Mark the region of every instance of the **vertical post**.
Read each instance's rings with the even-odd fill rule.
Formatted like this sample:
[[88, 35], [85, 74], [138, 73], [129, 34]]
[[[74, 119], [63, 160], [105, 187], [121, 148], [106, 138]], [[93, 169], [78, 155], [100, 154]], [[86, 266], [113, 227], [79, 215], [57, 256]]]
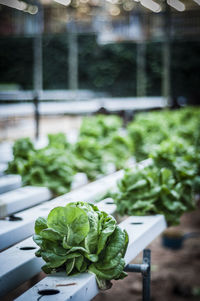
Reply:
[[167, 99], [167, 102], [168, 106], [171, 106], [171, 78], [170, 74], [171, 58], [171, 43], [170, 39], [171, 31], [170, 9], [169, 4], [168, 6], [165, 0], [164, 0], [165, 8], [164, 16], [163, 29], [164, 38], [163, 41], [163, 49], [162, 53], [163, 61], [163, 68], [162, 87], [162, 93], [163, 97]]
[[151, 251], [149, 249], [145, 249], [143, 252], [143, 264], [149, 265], [146, 271], [142, 273], [143, 281], [143, 301], [150, 301], [151, 292], [150, 291], [150, 284], [151, 278], [150, 280], [151, 272]]
[[34, 103], [35, 110], [34, 110], [35, 126], [35, 139], [38, 139], [39, 137], [39, 120], [40, 116], [39, 111], [39, 100], [38, 95], [37, 93], [34, 97], [33, 101]]
[[34, 91], [36, 92], [40, 92], [43, 88], [43, 77], [42, 58], [42, 37], [41, 33], [37, 33], [34, 38], [34, 72], [33, 79]]
[[39, 110], [39, 98], [40, 92], [42, 89], [42, 38], [41, 34], [36, 34], [36, 36], [34, 38], [34, 98], [33, 100], [35, 109], [34, 113], [35, 119], [35, 139], [38, 139], [39, 135], [39, 123], [40, 119]]
[[137, 43], [137, 80], [136, 93], [137, 97], [144, 96], [146, 95], [146, 64], [145, 60], [146, 52], [146, 45], [144, 41], [142, 41]]
[[144, 96], [146, 95], [146, 44], [145, 40], [146, 34], [146, 16], [140, 8], [139, 13], [139, 19], [141, 31], [141, 35], [140, 39], [137, 44], [137, 61], [136, 82], [136, 93], [137, 97]]
[[35, 108], [35, 114], [34, 112], [35, 118], [35, 138], [37, 139], [39, 136], [39, 121], [40, 117], [39, 112], [39, 97], [40, 93], [43, 89], [43, 69], [42, 48], [42, 42], [43, 22], [43, 14], [42, 5], [38, 2], [35, 3], [38, 5], [38, 12], [35, 16], [35, 30], [33, 46], [34, 57], [33, 76], [33, 85], [34, 95], [33, 100]]
[[69, 47], [68, 62], [69, 71], [68, 72], [68, 85], [70, 90], [77, 90], [78, 88], [78, 44], [77, 35], [75, 31], [74, 29], [74, 31], [70, 31], [68, 34]]
[[133, 272], [140, 273], [142, 274], [143, 286], [143, 295], [142, 300], [145, 301], [150, 301], [151, 295], [150, 287], [151, 283], [150, 280], [151, 282], [151, 252], [149, 249], [145, 249], [143, 252], [143, 263], [141, 264], [128, 264], [125, 268], [124, 270], [128, 272]]

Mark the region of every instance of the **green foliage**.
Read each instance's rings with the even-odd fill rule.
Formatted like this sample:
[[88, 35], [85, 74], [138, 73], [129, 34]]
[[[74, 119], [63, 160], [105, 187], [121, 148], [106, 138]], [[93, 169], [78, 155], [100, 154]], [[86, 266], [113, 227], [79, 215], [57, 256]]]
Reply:
[[128, 127], [128, 136], [121, 128], [121, 120], [115, 116], [105, 116], [101, 115], [84, 119], [80, 129], [78, 140], [73, 146], [68, 143], [64, 134], [60, 133], [53, 135], [49, 135], [49, 145], [41, 150], [35, 150], [29, 139], [23, 139], [14, 144], [14, 160], [9, 163], [9, 172], [21, 174], [24, 184], [47, 186], [56, 194], [62, 194], [69, 191], [74, 173], [79, 172], [85, 172], [90, 180], [95, 180], [100, 176], [108, 173], [108, 168], [110, 163], [114, 164], [117, 169], [124, 168], [129, 157], [133, 152], [137, 160], [142, 160], [149, 156], [153, 159], [154, 167], [132, 172], [128, 171], [118, 186], [118, 191], [114, 196], [119, 214], [145, 214], [160, 213], [165, 215], [167, 220], [171, 224], [177, 224], [181, 215], [185, 212], [194, 209], [195, 205], [193, 201], [195, 192], [199, 192], [200, 182], [200, 110], [196, 108], [187, 108], [176, 111], [166, 111], [138, 114], [135, 119]]
[[122, 123], [121, 119], [116, 116], [110, 116], [98, 115], [94, 117], [86, 117], [83, 121], [80, 130], [78, 141], [72, 145], [68, 142], [64, 133], [48, 134], [48, 145], [42, 149], [36, 150], [29, 138], [25, 138], [17, 140], [14, 145], [13, 150], [14, 159], [9, 164], [7, 172], [21, 174], [24, 185], [32, 185], [45, 186], [49, 188], [56, 194], [64, 194], [70, 190], [73, 175], [77, 172], [85, 172], [89, 180], [94, 180], [105, 174], [110, 173], [109, 166], [110, 163], [114, 164], [114, 168], [118, 169], [123, 167], [131, 155], [131, 143], [129, 137], [124, 134], [120, 134]]
[[174, 225], [178, 224], [180, 218], [183, 213], [195, 209], [195, 204], [194, 197], [195, 193], [199, 193], [200, 183], [200, 137], [199, 128], [200, 112], [199, 108], [188, 108], [176, 111], [165, 111], [139, 114], [133, 122], [128, 127], [129, 135], [133, 141], [136, 159], [141, 160], [150, 156], [153, 160], [153, 165], [143, 169], [127, 170], [122, 180], [118, 182], [117, 192], [111, 194], [117, 206], [117, 211], [122, 215], [126, 214], [131, 215], [164, 214], [169, 224]]
[[199, 146], [200, 144], [200, 131], [199, 133], [200, 125], [200, 110], [197, 106], [197, 108], [188, 107], [183, 109], [172, 111], [167, 110], [163, 111], [156, 112], [142, 113], [136, 115], [135, 119], [128, 125], [127, 129], [130, 137], [134, 146], [134, 154], [137, 160], [140, 161], [148, 157], [149, 153], [151, 153], [154, 146], [159, 144], [163, 141], [175, 137], [172, 139], [176, 140], [176, 137], [184, 139], [184, 143]]
[[48, 134], [48, 145], [49, 147], [53, 147], [59, 149], [66, 149], [70, 147], [70, 146], [69, 142], [68, 142], [65, 134], [61, 132], [60, 133], [52, 134]]
[[29, 156], [31, 153], [35, 152], [34, 146], [30, 139], [28, 138], [23, 138], [20, 140], [16, 141], [13, 147], [13, 154], [15, 157], [19, 157], [26, 160]]
[[193, 182], [194, 176], [181, 181], [177, 180], [172, 170], [168, 168], [159, 168], [154, 165], [140, 170], [137, 169], [133, 171], [127, 170], [122, 180], [118, 184], [118, 191], [114, 195], [115, 202], [117, 206], [117, 211], [122, 215], [136, 215], [159, 214], [163, 214], [170, 225], [175, 225], [179, 223], [179, 219], [183, 213], [191, 210], [195, 208], [195, 205], [193, 195]]
[[105, 139], [103, 147], [107, 161], [113, 163], [116, 168], [116, 169], [120, 169], [125, 168], [123, 167], [127, 165], [127, 161], [131, 156], [133, 152], [133, 146], [131, 142], [131, 139], [126, 135], [125, 135], [118, 133], [114, 133], [109, 139]]
[[159, 168], [166, 167], [170, 169], [173, 173], [177, 183], [182, 183], [184, 190], [183, 199], [187, 200], [189, 206], [193, 197], [193, 192], [199, 192], [199, 187], [196, 186], [196, 183], [198, 183], [198, 179], [200, 175], [200, 170], [199, 166], [200, 164], [199, 157], [200, 159], [199, 152], [193, 146], [189, 145], [183, 140], [177, 138], [179, 137], [174, 137], [174, 139], [164, 141], [159, 145], [156, 146], [154, 150], [150, 155], [153, 159], [154, 164]]
[[73, 178], [74, 172], [71, 160], [71, 156], [70, 153], [65, 153], [65, 151], [58, 149], [50, 148], [49, 147], [36, 151], [33, 156], [30, 156], [28, 161], [24, 165], [24, 167], [21, 173], [24, 185], [47, 186], [50, 190], [57, 195], [63, 194], [69, 192]]
[[29, 138], [20, 139], [16, 141], [13, 147], [13, 152], [14, 158], [8, 165], [7, 173], [16, 173], [21, 175], [22, 177], [23, 184], [26, 185], [45, 186], [52, 190], [56, 195], [67, 193], [70, 189], [73, 178], [74, 173], [73, 166], [73, 156], [70, 149], [69, 144], [66, 139], [65, 135], [62, 132], [57, 134], [50, 134], [48, 137], [49, 141], [48, 146], [38, 150], [34, 149], [33, 145]]
[[8, 163], [7, 173], [21, 174], [25, 164], [29, 159], [29, 157], [35, 153], [34, 145], [33, 144], [29, 138], [23, 138], [16, 141], [13, 146], [13, 153], [14, 159]]
[[101, 146], [97, 141], [96, 139], [89, 137], [83, 137], [78, 140], [74, 147], [74, 149], [75, 161], [74, 159], [75, 168], [77, 171], [86, 173], [88, 177], [90, 180], [94, 180], [99, 176], [105, 174], [106, 174], [106, 162], [104, 161], [103, 154], [103, 150]]
[[[113, 163], [117, 169], [123, 168], [131, 154], [132, 150], [132, 144], [130, 138], [125, 134], [120, 133], [122, 125], [122, 121], [120, 117], [112, 115], [108, 116], [102, 115], [98, 115], [94, 117], [88, 117], [84, 118], [82, 124], [80, 128], [79, 140], [75, 146], [75, 153], [79, 159], [78, 166], [78, 170], [86, 172], [89, 178], [92, 179], [96, 178], [98, 174], [103, 174], [107, 173], [108, 163]], [[94, 164], [96, 164], [96, 168], [93, 168]]]
[[109, 281], [113, 279], [123, 279], [126, 275], [123, 271], [125, 264], [124, 257], [128, 243], [128, 235], [125, 230], [122, 230], [117, 226], [114, 218], [106, 213], [101, 211], [95, 206], [91, 204], [82, 202], [68, 203], [65, 207], [57, 207], [52, 210], [46, 219], [42, 218], [38, 218], [35, 223], [35, 234], [33, 238], [40, 248], [35, 255], [43, 258], [46, 263], [43, 267], [44, 272], [49, 273], [63, 269], [65, 270], [67, 275], [88, 271], [95, 274], [100, 288], [105, 289], [109, 287]]
[[84, 118], [80, 128], [80, 136], [82, 137], [86, 136], [89, 137], [93, 137], [99, 140], [99, 139], [103, 139], [117, 132], [122, 126], [122, 121], [120, 117], [114, 115], [110, 115], [106, 116], [100, 114], [94, 117], [86, 117]]

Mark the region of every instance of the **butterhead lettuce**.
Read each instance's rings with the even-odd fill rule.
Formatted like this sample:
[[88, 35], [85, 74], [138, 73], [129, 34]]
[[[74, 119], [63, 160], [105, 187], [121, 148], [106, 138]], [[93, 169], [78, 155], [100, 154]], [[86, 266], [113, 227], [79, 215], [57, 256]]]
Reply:
[[128, 245], [128, 235], [126, 231], [117, 226], [116, 221], [112, 216], [99, 210], [95, 205], [83, 202], [72, 202], [63, 207], [57, 207], [51, 210], [47, 218], [38, 218], [35, 223], [35, 234], [33, 238], [40, 248], [36, 253], [36, 256], [41, 257], [47, 262], [42, 268], [44, 272], [49, 273], [64, 269], [67, 275], [88, 271], [95, 274], [98, 284], [101, 289], [106, 289], [110, 287], [110, 280], [115, 279], [123, 279], [127, 274], [123, 271], [125, 266], [124, 256]]

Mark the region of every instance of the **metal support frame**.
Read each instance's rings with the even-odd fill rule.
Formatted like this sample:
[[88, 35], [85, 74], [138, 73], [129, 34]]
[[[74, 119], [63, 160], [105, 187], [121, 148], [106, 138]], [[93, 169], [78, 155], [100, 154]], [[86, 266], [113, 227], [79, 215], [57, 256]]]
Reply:
[[35, 96], [33, 100], [34, 106], [34, 110], [35, 126], [35, 139], [37, 140], [39, 137], [39, 126], [40, 120], [39, 105], [39, 97], [38, 93], [35, 93]]
[[39, 109], [38, 109], [40, 97], [40, 93], [43, 89], [43, 54], [42, 45], [43, 23], [43, 8], [39, 1], [38, 0], [34, 0], [39, 9], [37, 14], [34, 18], [35, 22], [34, 37], [33, 35], [34, 40], [33, 47], [34, 58], [33, 73], [33, 86], [34, 92], [33, 97], [33, 101], [35, 112], [34, 110], [35, 126], [35, 138], [38, 139], [39, 137], [39, 126], [40, 116]]
[[143, 14], [140, 7], [138, 16], [139, 16], [140, 27], [141, 31], [140, 38], [137, 43], [137, 48], [136, 65], [137, 63], [136, 72], [136, 93], [137, 97], [142, 97], [146, 96], [147, 84], [146, 64], [146, 28], [147, 21], [146, 14]]
[[68, 33], [68, 43], [69, 47], [68, 54], [68, 86], [70, 90], [74, 90], [74, 91], [78, 90], [78, 39], [76, 31], [76, 28], [74, 24], [72, 24], [70, 29]]
[[146, 45], [145, 41], [142, 40], [137, 43], [137, 70], [136, 89], [136, 93], [137, 97], [141, 97], [146, 95]]
[[150, 287], [151, 269], [151, 250], [149, 249], [145, 249], [143, 252], [143, 263], [141, 264], [129, 264], [125, 267], [125, 271], [128, 272], [142, 273], [143, 283], [143, 296], [142, 300], [145, 301], [150, 301]]
[[164, 13], [163, 30], [163, 36], [162, 57], [163, 66], [162, 85], [162, 96], [166, 98], [167, 100], [168, 106], [172, 106], [171, 79], [171, 10], [169, 5], [168, 5], [166, 0], [163, 0], [165, 9]]

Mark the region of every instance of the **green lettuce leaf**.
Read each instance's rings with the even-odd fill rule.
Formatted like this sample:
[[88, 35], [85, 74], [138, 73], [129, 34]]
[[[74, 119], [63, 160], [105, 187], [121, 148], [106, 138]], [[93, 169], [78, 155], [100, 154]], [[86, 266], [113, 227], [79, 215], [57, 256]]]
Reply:
[[104, 212], [99, 211], [97, 206], [83, 202], [72, 202], [63, 207], [57, 207], [51, 210], [47, 218], [37, 218], [35, 225], [35, 234], [33, 238], [40, 248], [36, 253], [36, 256], [41, 257], [47, 262], [42, 269], [47, 273], [55, 272], [61, 269], [65, 270], [67, 275], [88, 271], [95, 274], [99, 285], [102, 290], [110, 287], [109, 281], [113, 279], [122, 279], [126, 275], [123, 271], [125, 264], [124, 258], [128, 243], [128, 234], [116, 225], [115, 219], [111, 216]]

